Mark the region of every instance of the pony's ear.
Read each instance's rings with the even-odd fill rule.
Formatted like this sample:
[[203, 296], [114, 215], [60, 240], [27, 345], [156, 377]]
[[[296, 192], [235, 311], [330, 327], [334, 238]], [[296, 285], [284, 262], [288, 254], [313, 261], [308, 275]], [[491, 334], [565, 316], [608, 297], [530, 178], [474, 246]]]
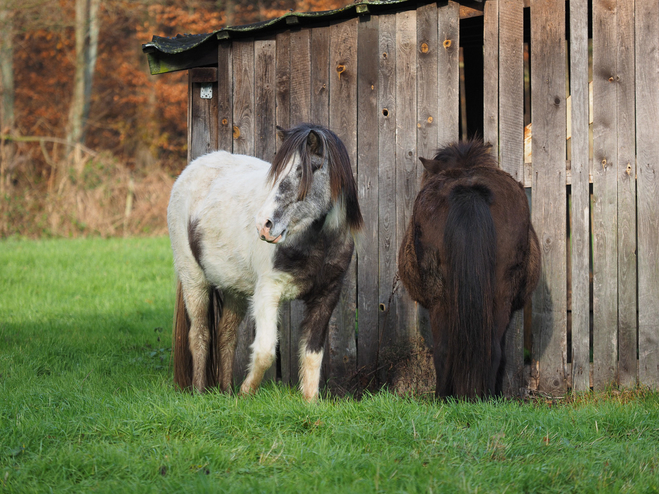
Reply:
[[445, 168], [443, 162], [438, 160], [428, 159], [422, 157], [418, 157], [422, 163], [424, 167], [429, 173], [434, 174], [441, 172]]
[[314, 131], [310, 131], [307, 138], [307, 145], [311, 154], [318, 155], [322, 155], [322, 144], [320, 139], [318, 135]]
[[277, 136], [281, 141], [284, 141], [286, 138], [287, 134], [287, 130], [282, 127], [278, 125], [276, 126]]

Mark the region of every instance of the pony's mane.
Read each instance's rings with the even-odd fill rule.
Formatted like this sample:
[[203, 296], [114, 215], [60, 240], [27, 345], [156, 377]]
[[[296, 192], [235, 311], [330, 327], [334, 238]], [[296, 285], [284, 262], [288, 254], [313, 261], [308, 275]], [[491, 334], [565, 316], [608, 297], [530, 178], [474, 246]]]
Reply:
[[441, 162], [446, 165], [443, 169], [462, 168], [470, 168], [478, 166], [498, 168], [498, 164], [496, 159], [491, 152], [491, 145], [478, 139], [472, 139], [470, 140], [457, 142], [440, 149], [433, 159]]
[[[283, 142], [276, 154], [269, 172], [269, 178], [273, 183], [277, 181], [291, 159], [298, 153], [301, 161], [302, 173], [298, 195], [298, 200], [303, 200], [310, 189], [313, 177], [312, 158], [313, 154], [321, 156], [328, 161], [332, 202], [336, 204], [339, 200], [344, 200], [347, 222], [353, 234], [359, 231], [363, 225], [363, 221], [359, 206], [356, 187], [353, 175], [349, 156], [344, 144], [333, 131], [321, 126], [307, 123], [303, 123], [287, 130], [283, 130], [284, 136]], [[308, 138], [312, 132], [317, 137], [315, 147], [307, 146]]]

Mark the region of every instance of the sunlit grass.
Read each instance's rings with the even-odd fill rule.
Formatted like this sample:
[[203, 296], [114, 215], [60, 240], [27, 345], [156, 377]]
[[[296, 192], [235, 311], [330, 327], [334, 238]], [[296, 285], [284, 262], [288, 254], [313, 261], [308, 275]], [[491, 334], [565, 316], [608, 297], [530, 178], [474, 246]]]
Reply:
[[174, 283], [168, 239], [151, 239], [8, 241], [0, 243], [0, 491], [109, 492], [314, 492], [649, 492], [659, 490], [659, 394], [639, 390], [573, 397], [556, 403], [503, 401], [484, 403], [441, 402], [403, 398], [384, 392], [360, 400], [325, 398], [315, 405], [305, 403], [295, 389], [267, 384], [255, 397], [244, 399], [213, 393], [198, 397], [173, 390], [169, 369], [170, 330]]

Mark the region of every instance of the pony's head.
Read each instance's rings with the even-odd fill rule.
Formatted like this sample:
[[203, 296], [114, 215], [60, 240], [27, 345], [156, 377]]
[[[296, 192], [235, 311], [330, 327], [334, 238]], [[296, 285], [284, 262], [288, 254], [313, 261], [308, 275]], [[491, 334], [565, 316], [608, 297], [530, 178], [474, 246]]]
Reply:
[[261, 239], [271, 243], [280, 243], [289, 235], [304, 231], [315, 224], [322, 228], [327, 222], [331, 222], [333, 227], [348, 226], [353, 234], [361, 228], [363, 222], [357, 198], [357, 194], [348, 154], [341, 140], [330, 130], [320, 126], [309, 124], [301, 124], [291, 129], [285, 130], [278, 127], [278, 133], [283, 142], [273, 161], [268, 177], [274, 187], [256, 217], [256, 228]]
[[491, 145], [475, 139], [457, 142], [438, 150], [437, 153], [433, 159], [419, 158], [428, 174], [433, 175], [451, 169], [466, 169], [476, 167], [497, 167], [497, 162], [495, 158], [491, 153]]

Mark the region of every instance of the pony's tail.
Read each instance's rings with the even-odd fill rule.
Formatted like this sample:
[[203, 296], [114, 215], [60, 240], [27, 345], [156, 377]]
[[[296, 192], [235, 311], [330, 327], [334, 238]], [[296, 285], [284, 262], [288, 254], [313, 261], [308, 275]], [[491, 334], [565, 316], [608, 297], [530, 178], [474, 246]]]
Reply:
[[448, 343], [446, 368], [454, 396], [469, 398], [482, 397], [495, 391], [489, 389], [491, 366], [491, 346], [494, 322], [494, 303], [496, 244], [496, 231], [489, 207], [492, 192], [484, 185], [463, 186], [458, 184], [450, 193], [448, 214], [445, 227], [443, 240], [446, 259], [445, 274], [448, 299], [447, 309]]
[[[181, 282], [177, 279], [176, 300], [174, 314], [172, 347], [174, 375], [174, 381], [177, 387], [182, 390], [191, 389], [193, 372], [192, 357], [189, 347], [189, 340], [190, 320], [186, 310]], [[207, 387], [216, 387], [219, 381], [219, 340], [217, 332], [222, 312], [221, 297], [218, 289], [210, 289], [209, 294], [208, 314], [207, 321], [210, 333], [209, 352], [206, 368], [206, 375]]]

